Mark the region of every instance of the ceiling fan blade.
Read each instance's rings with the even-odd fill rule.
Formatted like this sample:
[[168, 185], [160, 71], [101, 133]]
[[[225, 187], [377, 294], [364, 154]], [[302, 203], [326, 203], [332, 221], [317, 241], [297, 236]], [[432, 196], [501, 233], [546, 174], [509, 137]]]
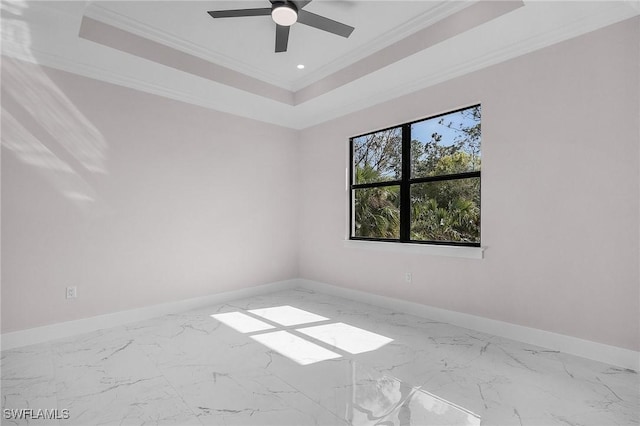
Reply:
[[355, 28], [344, 24], [319, 15], [303, 10], [298, 10], [298, 22], [322, 30], [348, 38]]
[[276, 25], [276, 30], [275, 51], [276, 53], [285, 52], [287, 51], [288, 41], [289, 36], [290, 26], [286, 26]]
[[245, 17], [254, 16], [265, 16], [271, 14], [271, 8], [259, 8], [255, 9], [246, 9], [232, 10], [210, 11], [207, 12], [211, 17], [216, 18]]

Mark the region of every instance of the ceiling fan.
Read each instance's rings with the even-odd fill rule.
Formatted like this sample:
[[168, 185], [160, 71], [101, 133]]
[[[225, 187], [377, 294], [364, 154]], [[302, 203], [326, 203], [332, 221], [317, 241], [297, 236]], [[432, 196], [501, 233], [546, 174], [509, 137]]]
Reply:
[[301, 0], [284, 1], [278, 0], [269, 0], [272, 5], [270, 8], [261, 8], [230, 10], [210, 11], [206, 12], [214, 18], [224, 18], [258, 16], [265, 16], [270, 15], [276, 24], [275, 52], [286, 52], [288, 44], [290, 26], [297, 22], [309, 26], [347, 38], [348, 38], [355, 28], [322, 16], [307, 11], [302, 9], [312, 0], [305, 1]]

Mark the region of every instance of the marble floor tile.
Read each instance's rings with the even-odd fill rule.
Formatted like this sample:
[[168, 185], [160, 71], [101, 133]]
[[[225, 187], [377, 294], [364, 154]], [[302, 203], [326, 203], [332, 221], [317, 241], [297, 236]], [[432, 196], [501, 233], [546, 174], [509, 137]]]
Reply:
[[[57, 408], [56, 390], [51, 349], [50, 344], [41, 344], [2, 352], [0, 363], [0, 370], [2, 374], [1, 396], [2, 400], [2, 408], [17, 409], [47, 409], [51, 410]], [[3, 414], [2, 424], [22, 424], [57, 425], [59, 420], [42, 418], [34, 419], [23, 418], [13, 419], [5, 419]]]
[[[486, 425], [637, 425], [640, 421], [640, 378], [637, 372], [378, 307], [305, 290], [291, 290], [252, 297], [33, 346], [1, 352], [2, 424], [103, 425], [281, 425], [365, 426]], [[68, 410], [68, 418], [46, 419], [6, 419], [4, 410]]]
[[182, 398], [163, 376], [149, 378], [121, 380], [106, 388], [99, 387], [95, 389], [79, 395], [62, 394], [58, 396], [58, 403], [60, 407], [64, 407], [69, 410], [70, 419], [60, 421], [60, 425], [147, 425], [151, 424], [164, 425], [198, 425], [202, 424]]

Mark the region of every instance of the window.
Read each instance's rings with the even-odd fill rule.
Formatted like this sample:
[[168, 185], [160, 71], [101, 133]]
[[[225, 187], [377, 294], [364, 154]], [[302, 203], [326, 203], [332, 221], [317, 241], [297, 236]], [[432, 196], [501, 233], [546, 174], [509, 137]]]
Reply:
[[477, 105], [433, 117], [350, 138], [351, 154], [350, 179], [351, 184], [350, 207], [350, 239], [471, 246], [480, 247], [480, 184], [481, 162], [481, 105]]

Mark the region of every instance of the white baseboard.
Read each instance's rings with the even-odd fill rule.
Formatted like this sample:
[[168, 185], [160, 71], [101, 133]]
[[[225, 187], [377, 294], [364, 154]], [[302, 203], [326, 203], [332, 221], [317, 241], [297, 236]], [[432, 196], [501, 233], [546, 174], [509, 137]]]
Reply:
[[177, 313], [225, 302], [299, 287], [317, 292], [349, 299], [450, 324], [515, 340], [534, 345], [571, 354], [625, 368], [640, 371], [640, 352], [537, 329], [429, 306], [311, 280], [303, 279], [291, 279], [217, 294], [113, 313], [2, 334], [0, 348], [6, 350], [63, 338], [153, 318], [172, 313]]
[[44, 326], [2, 334], [0, 348], [6, 350], [40, 343], [126, 324], [149, 319], [169, 314], [182, 312], [234, 300], [295, 288], [298, 284], [298, 279], [281, 281], [205, 296], [123, 311]]
[[624, 368], [640, 371], [640, 352], [560, 334], [542, 330], [472, 315], [438, 308], [402, 300], [304, 279], [298, 279], [298, 285], [303, 288], [321, 293], [337, 296], [418, 316], [514, 340], [602, 362]]

